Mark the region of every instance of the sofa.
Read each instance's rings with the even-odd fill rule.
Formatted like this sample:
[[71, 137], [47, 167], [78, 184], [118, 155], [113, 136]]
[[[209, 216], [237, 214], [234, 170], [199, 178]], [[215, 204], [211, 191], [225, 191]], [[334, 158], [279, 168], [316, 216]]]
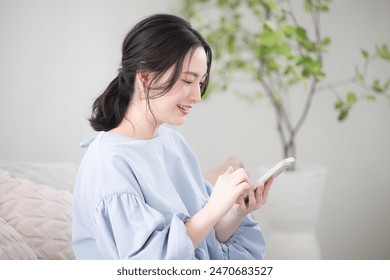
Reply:
[[72, 222], [72, 192], [79, 164], [71, 163], [49, 163], [16, 161], [0, 159], [0, 259], [23, 260], [70, 260], [75, 258], [71, 245]]

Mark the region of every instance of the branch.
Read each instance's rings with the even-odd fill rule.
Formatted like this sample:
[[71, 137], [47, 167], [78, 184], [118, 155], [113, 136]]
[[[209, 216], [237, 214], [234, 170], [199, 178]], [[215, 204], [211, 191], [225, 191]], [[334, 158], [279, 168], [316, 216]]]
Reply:
[[289, 7], [288, 8], [287, 12], [290, 16], [295, 26], [299, 26], [299, 24], [297, 20], [293, 11], [293, 7], [290, 0], [288, 0], [286, 1]]
[[269, 86], [267, 82], [262, 78], [260, 78], [260, 82], [265, 90], [266, 93], [270, 99], [273, 104], [273, 106], [277, 109], [278, 113], [279, 114], [281, 119], [286, 125], [286, 128], [290, 134], [293, 129], [293, 128], [290, 121], [289, 122], [289, 118], [283, 105], [276, 100], [275, 95], [274, 95], [272, 90]]
[[[286, 157], [294, 153], [294, 130], [292, 126], [283, 104], [279, 103], [276, 99], [271, 88], [268, 84], [266, 80], [262, 78], [259, 78], [261, 84], [265, 92], [269, 98], [272, 103], [275, 110], [276, 119], [277, 123], [277, 130], [279, 134], [282, 146], [282, 150], [284, 151], [284, 156]], [[289, 139], [288, 142], [286, 137], [285, 133], [289, 134]]]
[[[315, 29], [315, 34], [317, 53], [316, 51], [317, 57], [317, 59], [322, 63], [321, 39], [320, 26], [320, 14], [319, 5], [313, 5], [313, 8], [311, 13], [314, 27]], [[316, 91], [316, 87], [319, 80], [315, 77], [313, 77], [304, 109], [303, 110], [301, 116], [294, 129], [294, 133], [296, 134], [300, 129], [305, 121], [311, 106], [312, 102], [312, 100]], [[320, 0], [316, 3], [320, 4]]]
[[[293, 11], [293, 7], [290, 1], [291, 0], [287, 0], [288, 8], [286, 11], [286, 12], [290, 17], [295, 27], [299, 27], [300, 26], [297, 20]], [[300, 55], [303, 56], [304, 52], [303, 51], [302, 45], [301, 47], [298, 43], [297, 46], [297, 50]]]
[[328, 90], [331, 88], [333, 88], [349, 84], [356, 82], [356, 79], [354, 78], [350, 78], [348, 79], [341, 80], [325, 83], [321, 84], [317, 86], [317, 92], [322, 92], [320, 91]]
[[316, 86], [318, 82], [319, 81], [315, 78], [313, 78], [310, 88], [307, 100], [306, 101], [305, 106], [301, 115], [301, 116], [294, 129], [294, 136], [299, 131], [305, 120], [307, 116], [311, 106], [312, 102], [312, 100], [316, 91]]
[[311, 12], [312, 19], [314, 28], [315, 28], [316, 47], [317, 49], [318, 59], [322, 64], [322, 55], [321, 46], [322, 42], [321, 41], [320, 22], [320, 11], [321, 1], [319, 0], [318, 3], [318, 5], [313, 4], [313, 12]]
[[282, 123], [282, 121], [281, 117], [282, 113], [279, 105], [275, 98], [275, 97], [272, 90], [266, 81], [263, 79], [261, 74], [263, 70], [261, 69], [263, 68], [262, 64], [259, 65], [261, 65], [259, 70], [260, 76], [259, 75], [259, 80], [265, 92], [269, 98], [272, 103], [274, 108], [275, 108], [277, 119], [278, 126], [278, 130], [280, 134], [283, 145], [286, 143], [284, 134], [281, 123]]

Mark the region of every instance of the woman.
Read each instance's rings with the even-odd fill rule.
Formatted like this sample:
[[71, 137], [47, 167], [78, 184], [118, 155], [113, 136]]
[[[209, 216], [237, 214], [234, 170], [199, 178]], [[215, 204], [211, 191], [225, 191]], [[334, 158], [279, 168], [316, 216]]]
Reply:
[[[213, 187], [203, 178], [197, 159], [180, 134], [164, 125], [181, 125], [195, 103], [199, 102], [207, 87], [212, 59], [211, 49], [199, 33], [181, 18], [170, 15], [157, 14], [144, 19], [129, 32], [123, 43], [121, 68], [118, 75], [94, 103], [90, 124], [99, 134], [90, 144], [80, 167], [74, 193], [73, 224], [73, 247], [77, 259], [262, 259], [265, 252], [265, 242], [259, 227], [247, 214], [261, 207], [267, 198], [271, 182], [259, 186], [255, 193], [249, 182], [248, 176], [243, 168], [234, 169], [230, 167], [220, 176]], [[243, 197], [247, 194], [250, 200], [246, 203]]]

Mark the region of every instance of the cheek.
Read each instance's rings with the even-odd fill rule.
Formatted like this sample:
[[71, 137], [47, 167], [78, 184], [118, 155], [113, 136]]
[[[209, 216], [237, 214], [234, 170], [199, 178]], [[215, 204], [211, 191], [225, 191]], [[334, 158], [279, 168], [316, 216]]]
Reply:
[[168, 114], [173, 111], [172, 110], [176, 108], [178, 103], [177, 103], [176, 99], [172, 98], [169, 97], [171, 96], [163, 96], [152, 101], [151, 99], [150, 104], [150, 105], [152, 112], [157, 114], [160, 115]]
[[154, 98], [155, 99], [151, 98], [149, 102], [150, 104], [151, 109], [155, 112], [163, 113], [171, 110], [177, 108], [177, 104], [180, 104], [182, 98], [180, 97], [185, 96], [185, 92], [188, 90], [185, 87], [176, 85], [169, 91], [162, 96]]
[[174, 88], [161, 98], [163, 99], [161, 100], [165, 107], [176, 107], [177, 104], [181, 104], [180, 103], [182, 99], [181, 97], [184, 95], [184, 91], [186, 91], [182, 88], [179, 90]]

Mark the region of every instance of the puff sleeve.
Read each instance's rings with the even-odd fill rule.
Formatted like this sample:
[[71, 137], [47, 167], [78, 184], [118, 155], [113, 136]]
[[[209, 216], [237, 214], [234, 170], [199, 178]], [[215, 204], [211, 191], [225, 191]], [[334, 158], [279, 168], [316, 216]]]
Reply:
[[194, 253], [193, 244], [186, 233], [186, 229], [184, 223], [187, 218], [185, 214], [179, 214], [173, 215], [170, 222], [166, 223], [163, 215], [147, 205], [135, 195], [130, 193], [113, 193], [105, 197], [99, 204], [96, 210], [94, 228], [97, 245], [104, 256], [113, 259], [194, 259]]

